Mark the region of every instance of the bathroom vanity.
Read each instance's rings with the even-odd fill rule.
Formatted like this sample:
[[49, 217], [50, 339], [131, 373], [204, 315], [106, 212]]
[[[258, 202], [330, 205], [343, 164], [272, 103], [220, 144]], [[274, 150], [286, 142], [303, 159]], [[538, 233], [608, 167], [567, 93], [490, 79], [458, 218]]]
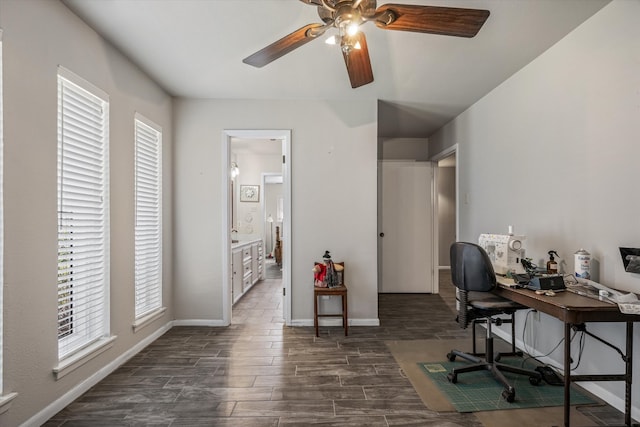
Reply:
[[262, 239], [256, 238], [257, 239], [241, 240], [236, 243], [232, 243], [232, 300], [234, 304], [257, 282], [264, 279], [264, 243]]

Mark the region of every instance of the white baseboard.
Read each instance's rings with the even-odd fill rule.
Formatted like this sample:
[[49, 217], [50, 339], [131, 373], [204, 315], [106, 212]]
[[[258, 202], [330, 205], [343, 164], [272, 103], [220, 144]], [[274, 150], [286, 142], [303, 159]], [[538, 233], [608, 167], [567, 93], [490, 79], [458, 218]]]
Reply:
[[173, 326], [173, 322], [169, 322], [147, 337], [105, 366], [60, 397], [21, 425], [21, 427], [35, 427], [40, 426], [83, 394], [118, 368], [128, 360], [165, 333]]
[[223, 320], [217, 319], [213, 320], [201, 319], [185, 319], [181, 320], [173, 320], [173, 326], [200, 326], [215, 327], [219, 327], [230, 326], [227, 324], [225, 324]]
[[350, 319], [349, 324], [351, 326], [380, 326], [380, 322], [378, 318], [374, 318], [376, 319]]

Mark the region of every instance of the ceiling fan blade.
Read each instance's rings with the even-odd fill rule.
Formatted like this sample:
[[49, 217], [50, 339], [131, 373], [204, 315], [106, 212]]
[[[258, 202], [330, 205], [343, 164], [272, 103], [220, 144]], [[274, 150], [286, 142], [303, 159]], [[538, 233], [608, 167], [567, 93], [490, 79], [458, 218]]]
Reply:
[[354, 45], [356, 41], [360, 43], [360, 49], [351, 49], [348, 54], [343, 51], [343, 55], [349, 76], [352, 88], [356, 88], [370, 83], [374, 81], [368, 49], [365, 35], [360, 31], [354, 38]]
[[316, 38], [325, 31], [315, 32], [310, 30], [318, 29], [326, 26], [322, 24], [308, 24], [264, 48], [256, 52], [243, 60], [244, 63], [257, 67], [262, 67], [303, 45]]
[[320, 0], [299, 0], [306, 4], [316, 6], [320, 6], [322, 5], [322, 1]]
[[474, 37], [478, 32], [491, 13], [488, 10], [427, 6], [392, 4], [385, 4], [376, 9], [375, 20], [377, 26], [384, 29], [427, 33], [451, 36], [466, 37]]

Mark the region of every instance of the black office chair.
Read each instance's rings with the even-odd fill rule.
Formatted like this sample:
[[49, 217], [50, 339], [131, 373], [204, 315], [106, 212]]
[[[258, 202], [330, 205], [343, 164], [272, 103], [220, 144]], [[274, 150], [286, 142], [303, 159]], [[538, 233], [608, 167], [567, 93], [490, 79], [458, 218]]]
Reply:
[[458, 289], [459, 301], [458, 316], [457, 320], [462, 328], [466, 328], [470, 322], [482, 319], [486, 324], [486, 342], [484, 358], [457, 350], [453, 350], [447, 354], [448, 361], [454, 361], [457, 356], [474, 363], [467, 366], [452, 369], [447, 378], [452, 383], [456, 383], [458, 374], [481, 370], [489, 370], [498, 381], [505, 387], [501, 396], [508, 402], [513, 402], [515, 398], [515, 389], [507, 380], [501, 371], [510, 372], [529, 376], [530, 384], [538, 385], [542, 378], [539, 372], [516, 367], [501, 363], [494, 353], [491, 327], [493, 323], [501, 324], [502, 320], [495, 316], [507, 314], [512, 316], [515, 311], [526, 307], [491, 293], [497, 284], [495, 273], [487, 253], [478, 245], [465, 242], [456, 242], [451, 245], [450, 250], [452, 281]]

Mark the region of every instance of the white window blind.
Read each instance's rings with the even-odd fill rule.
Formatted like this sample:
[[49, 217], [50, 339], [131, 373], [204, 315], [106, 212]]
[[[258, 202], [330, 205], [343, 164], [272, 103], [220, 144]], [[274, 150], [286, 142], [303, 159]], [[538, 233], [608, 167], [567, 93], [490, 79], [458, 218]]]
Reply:
[[161, 213], [161, 158], [162, 136], [160, 128], [140, 115], [136, 115], [135, 124], [135, 204], [136, 208], [135, 217], [135, 314], [136, 320], [161, 308], [162, 302], [162, 241], [161, 234], [162, 230]]
[[62, 359], [108, 335], [109, 331], [109, 303], [108, 177], [108, 98], [100, 91], [64, 69], [60, 69], [58, 79], [58, 355]]

